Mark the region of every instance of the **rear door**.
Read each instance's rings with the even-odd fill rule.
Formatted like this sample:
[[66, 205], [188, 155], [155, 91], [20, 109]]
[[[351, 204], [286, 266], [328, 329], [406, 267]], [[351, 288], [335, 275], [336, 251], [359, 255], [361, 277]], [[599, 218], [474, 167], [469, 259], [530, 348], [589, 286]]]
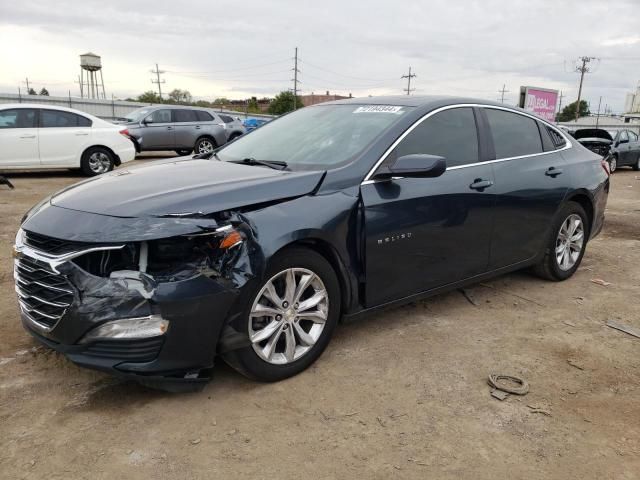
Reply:
[[457, 107], [434, 114], [415, 126], [398, 144], [378, 168], [383, 168], [400, 156], [415, 153], [440, 155], [447, 159], [447, 171], [439, 178], [395, 178], [391, 180], [362, 182], [361, 191], [364, 208], [366, 246], [366, 305], [373, 306], [474, 276], [485, 271], [488, 265], [494, 198], [492, 165], [479, 162], [482, 157], [474, 110], [468, 107]]
[[86, 117], [71, 112], [48, 109], [40, 109], [40, 116], [38, 134], [40, 157], [40, 163], [44, 166], [59, 166], [78, 167], [81, 154], [89, 143], [92, 130], [92, 121]]
[[40, 161], [39, 159], [37, 121], [37, 110], [30, 108], [15, 108], [11, 109], [0, 110], [0, 167], [28, 166], [39, 165]]
[[640, 156], [640, 143], [639, 138], [637, 134], [631, 131], [627, 131], [629, 139], [629, 148], [627, 160], [625, 165], [636, 165]]
[[171, 150], [175, 149], [175, 130], [172, 121], [171, 109], [160, 109], [154, 111], [145, 118], [145, 123], [141, 140], [142, 148], [144, 149], [157, 150], [165, 148]]
[[196, 111], [189, 109], [172, 109], [173, 116], [173, 120], [175, 127], [175, 142], [176, 148], [187, 148], [192, 149], [194, 145], [201, 127], [197, 118]]
[[[495, 207], [495, 219], [490, 258], [490, 270], [498, 269], [531, 259], [541, 252], [553, 217], [567, 193], [570, 183], [564, 160], [560, 152], [566, 143], [559, 145], [553, 142], [546, 125], [527, 115], [486, 106], [482, 111], [486, 118], [496, 158], [493, 164], [496, 185], [495, 192], [497, 199]], [[563, 136], [555, 132], [563, 142]]]

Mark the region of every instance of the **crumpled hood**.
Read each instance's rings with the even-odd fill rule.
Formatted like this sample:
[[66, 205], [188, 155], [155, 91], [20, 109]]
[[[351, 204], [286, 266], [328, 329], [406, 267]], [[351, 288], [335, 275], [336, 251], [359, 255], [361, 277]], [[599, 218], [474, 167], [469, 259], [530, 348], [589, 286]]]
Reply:
[[58, 207], [109, 216], [134, 218], [171, 216], [182, 217], [205, 215], [235, 208], [309, 194], [317, 187], [325, 172], [292, 172], [205, 159], [188, 159], [168, 162], [160, 162], [139, 168], [126, 168], [92, 178], [61, 191], [51, 198], [51, 204]]

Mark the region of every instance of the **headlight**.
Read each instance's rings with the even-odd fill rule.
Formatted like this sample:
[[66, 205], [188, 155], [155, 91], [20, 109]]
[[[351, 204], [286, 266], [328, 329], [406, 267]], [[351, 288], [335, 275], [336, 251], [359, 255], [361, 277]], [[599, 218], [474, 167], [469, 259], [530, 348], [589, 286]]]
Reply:
[[119, 340], [149, 338], [164, 335], [168, 329], [169, 321], [164, 319], [158, 315], [152, 315], [147, 317], [132, 318], [115, 320], [103, 324], [87, 333], [79, 343], [83, 344], [98, 340]]

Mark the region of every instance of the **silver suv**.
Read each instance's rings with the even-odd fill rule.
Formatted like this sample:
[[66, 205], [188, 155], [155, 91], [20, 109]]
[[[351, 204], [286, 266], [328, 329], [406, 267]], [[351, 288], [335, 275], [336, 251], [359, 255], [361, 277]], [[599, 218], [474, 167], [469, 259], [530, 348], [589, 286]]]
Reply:
[[233, 117], [232, 115], [221, 113], [217, 114], [210, 111], [213, 115], [218, 115], [220, 119], [224, 122], [224, 126], [228, 141], [231, 141], [247, 132], [247, 131], [239, 117]]
[[226, 123], [215, 113], [208, 109], [173, 105], [163, 105], [161, 106], [144, 107], [131, 112], [125, 119], [128, 133], [135, 145], [138, 152], [147, 151], [174, 150], [179, 155], [187, 155], [194, 151], [198, 153], [207, 153], [227, 142], [229, 137], [225, 127]]

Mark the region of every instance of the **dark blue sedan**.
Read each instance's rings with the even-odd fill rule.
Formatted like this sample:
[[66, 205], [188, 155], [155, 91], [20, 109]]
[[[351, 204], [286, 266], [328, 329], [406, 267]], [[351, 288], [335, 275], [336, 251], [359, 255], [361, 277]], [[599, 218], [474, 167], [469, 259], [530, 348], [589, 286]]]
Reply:
[[604, 160], [552, 125], [524, 111], [481, 100], [455, 98], [402, 96], [343, 100], [307, 107], [275, 120], [208, 155], [121, 169], [72, 186], [43, 201], [26, 214], [16, 239], [15, 278], [23, 325], [36, 339], [64, 353], [76, 363], [165, 388], [182, 388], [206, 382], [218, 355], [246, 376], [265, 381], [278, 381], [307, 369], [325, 349], [340, 318], [354, 317], [470, 284], [526, 267], [552, 282], [568, 279], [578, 269], [588, 243], [602, 228], [610, 178]]

